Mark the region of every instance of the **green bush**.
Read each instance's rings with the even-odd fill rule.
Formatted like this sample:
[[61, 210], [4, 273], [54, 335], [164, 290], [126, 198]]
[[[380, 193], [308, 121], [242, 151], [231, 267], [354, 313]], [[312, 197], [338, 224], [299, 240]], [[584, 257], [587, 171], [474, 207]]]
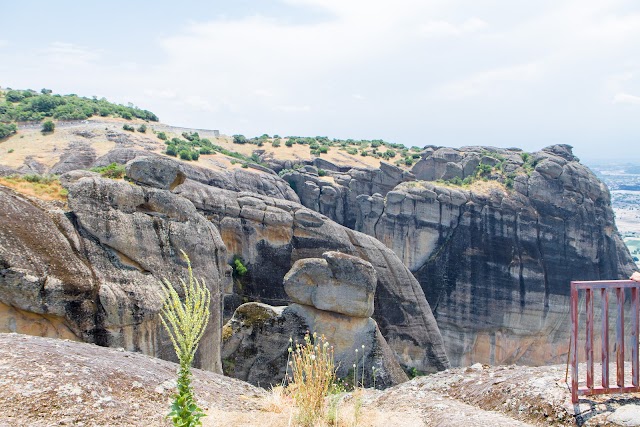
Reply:
[[234, 256], [233, 261], [232, 267], [233, 269], [233, 276], [237, 278], [245, 276], [248, 272], [248, 270], [243, 263], [241, 258], [237, 256]]
[[328, 153], [329, 149], [329, 147], [325, 146], [320, 146], [318, 149], [319, 153], [325, 154]]
[[320, 169], [319, 167], [318, 172], [318, 176], [322, 177], [327, 175], [327, 173], [324, 169]]
[[55, 125], [53, 121], [49, 120], [48, 120], [44, 122], [42, 126], [42, 132], [46, 133], [50, 133], [54, 132], [55, 128]]
[[233, 143], [238, 144], [245, 144], [247, 141], [246, 137], [244, 135], [236, 134], [237, 135], [233, 135]]
[[8, 124], [0, 123], [0, 139], [2, 139], [14, 134], [17, 133], [17, 127], [16, 125], [12, 123]]
[[200, 418], [205, 416], [204, 412], [198, 407], [191, 384], [191, 367], [194, 357], [207, 325], [210, 314], [210, 305], [211, 295], [204, 282], [194, 278], [189, 258], [184, 251], [181, 251], [188, 267], [188, 281], [180, 280], [181, 286], [184, 293], [184, 300], [182, 300], [173, 285], [166, 279], [162, 282], [164, 294], [164, 302], [161, 312], [160, 319], [172, 343], [179, 362], [179, 367], [177, 385], [177, 392], [173, 397], [171, 411], [168, 415], [174, 426], [186, 427], [201, 426]]
[[476, 176], [481, 177], [489, 175], [493, 171], [493, 167], [491, 165], [485, 164], [479, 164], [477, 167], [475, 172]]
[[23, 92], [15, 90], [9, 90], [5, 95], [6, 100], [10, 102], [16, 103], [22, 101], [24, 98]]
[[137, 131], [141, 133], [146, 133], [147, 129], [147, 126], [145, 124], [141, 124], [138, 128]]
[[180, 151], [179, 150], [178, 156], [179, 154], [180, 159], [185, 160], [191, 160], [191, 152], [188, 150], [184, 149]]
[[175, 145], [168, 145], [166, 149], [165, 154], [169, 155], [170, 156], [176, 157], [178, 153], [177, 148]]
[[272, 146], [272, 147], [276, 148], [281, 146], [280, 140], [281, 139], [277, 138], [273, 140], [271, 144]]
[[128, 124], [124, 124], [123, 126], [123, 130], [133, 132], [135, 132], [135, 128], [132, 126]]
[[168, 139], [166, 133], [164, 132], [158, 132], [156, 136], [161, 140], [166, 141]]
[[293, 141], [291, 139], [287, 139], [285, 142], [285, 146], [288, 147], [292, 147], [293, 145]]
[[90, 169], [91, 171], [99, 173], [104, 177], [115, 179], [123, 178], [125, 174], [125, 169], [124, 165], [119, 165], [114, 162], [107, 166], [103, 167], [98, 167]]

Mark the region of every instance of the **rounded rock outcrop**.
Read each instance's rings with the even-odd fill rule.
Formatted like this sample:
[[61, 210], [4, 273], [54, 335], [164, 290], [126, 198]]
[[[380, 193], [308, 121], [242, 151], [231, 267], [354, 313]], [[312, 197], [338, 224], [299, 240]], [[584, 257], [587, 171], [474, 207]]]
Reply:
[[285, 293], [295, 302], [322, 310], [335, 312], [354, 317], [372, 317], [374, 310], [374, 296], [376, 287], [377, 277], [375, 270], [370, 263], [354, 256], [332, 251], [323, 253], [323, 259], [313, 258], [298, 260], [284, 278]]

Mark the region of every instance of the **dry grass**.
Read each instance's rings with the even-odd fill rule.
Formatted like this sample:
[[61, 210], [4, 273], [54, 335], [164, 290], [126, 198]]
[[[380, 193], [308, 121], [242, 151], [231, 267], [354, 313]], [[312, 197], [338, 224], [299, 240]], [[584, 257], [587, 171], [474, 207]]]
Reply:
[[497, 191], [501, 193], [506, 194], [506, 190], [505, 186], [501, 183], [497, 181], [489, 181], [477, 180], [472, 183], [468, 188], [476, 193], [488, 195], [495, 191]]
[[303, 343], [296, 343], [294, 348], [290, 347], [289, 351], [291, 359], [287, 368], [291, 367], [291, 374], [287, 371], [288, 386], [287, 391], [292, 397], [298, 409], [297, 420], [302, 426], [313, 426], [317, 421], [323, 418], [325, 411], [325, 399], [336, 380], [336, 368], [334, 364], [334, 356], [333, 349], [325, 339], [325, 337], [307, 333]]
[[52, 201], [56, 200], [63, 201], [67, 201], [67, 191], [63, 188], [58, 180], [52, 180], [46, 179], [41, 182], [32, 182], [20, 177], [2, 177], [0, 180], [0, 184], [23, 194], [41, 199], [41, 200]]

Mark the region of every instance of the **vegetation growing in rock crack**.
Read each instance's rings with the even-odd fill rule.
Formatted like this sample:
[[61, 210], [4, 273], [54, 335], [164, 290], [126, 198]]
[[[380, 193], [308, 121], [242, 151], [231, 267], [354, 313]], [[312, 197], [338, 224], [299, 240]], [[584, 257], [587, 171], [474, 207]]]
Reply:
[[232, 265], [233, 271], [233, 277], [235, 278], [239, 278], [244, 276], [248, 273], [248, 269], [247, 268], [240, 257], [236, 255], [237, 256], [234, 256]]
[[184, 300], [182, 300], [172, 284], [165, 278], [162, 283], [165, 296], [165, 301], [161, 313], [161, 320], [170, 338], [179, 361], [180, 367], [178, 372], [177, 389], [168, 416], [176, 427], [189, 427], [202, 425], [200, 420], [205, 414], [197, 405], [191, 382], [191, 367], [195, 354], [208, 322], [210, 311], [210, 293], [204, 282], [194, 278], [190, 261], [185, 252], [181, 251], [183, 257], [187, 263], [188, 269], [188, 282], [179, 279], [184, 293]]

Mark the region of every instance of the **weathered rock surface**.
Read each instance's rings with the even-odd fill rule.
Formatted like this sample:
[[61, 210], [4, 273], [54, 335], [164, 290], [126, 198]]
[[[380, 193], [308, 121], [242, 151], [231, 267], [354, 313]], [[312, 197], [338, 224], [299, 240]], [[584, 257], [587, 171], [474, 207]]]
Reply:
[[[172, 424], [166, 418], [172, 396], [175, 392], [177, 364], [120, 349], [111, 349], [89, 344], [15, 334], [0, 334], [0, 426], [26, 426], [41, 427], [57, 425], [112, 426], [167, 426]], [[211, 412], [259, 412], [264, 406], [265, 391], [243, 382], [211, 372], [194, 369], [192, 383], [199, 406]], [[203, 419], [205, 426], [217, 426], [221, 419], [210, 416]]]
[[357, 200], [358, 196], [364, 194], [368, 195], [379, 194], [383, 197], [390, 191], [402, 182], [415, 180], [413, 174], [388, 163], [382, 161], [379, 169], [362, 169], [354, 168], [342, 173], [340, 168], [331, 168], [326, 164], [329, 175], [325, 177], [319, 177], [316, 168], [310, 169], [301, 169], [284, 174], [283, 177], [297, 193], [300, 199], [300, 203], [307, 207], [323, 214], [340, 224], [354, 229], [359, 209]]
[[91, 172], [77, 171], [64, 176], [62, 181], [69, 191], [70, 213], [45, 209], [7, 189], [0, 188], [0, 217], [4, 226], [0, 229], [0, 326], [4, 332], [21, 332], [76, 339], [107, 346], [120, 347], [172, 360], [175, 356], [157, 316], [162, 303], [160, 280], [165, 277], [176, 283], [186, 270], [179, 251], [184, 250], [191, 258], [196, 276], [204, 279], [212, 292], [212, 313], [200, 352], [196, 358], [197, 366], [220, 372], [219, 348], [221, 320], [221, 287], [225, 287], [227, 266], [225, 247], [216, 228], [196, 211], [190, 202], [167, 191], [133, 186], [125, 182], [103, 179]]
[[434, 311], [452, 363], [459, 366], [479, 362], [494, 364], [517, 363], [536, 364], [563, 363], [568, 349], [569, 323], [567, 319], [570, 280], [627, 279], [633, 268], [633, 262], [616, 229], [608, 191], [604, 185], [572, 155], [569, 146], [555, 146], [523, 157], [519, 151], [477, 148], [427, 150], [424, 163], [417, 164], [414, 173], [421, 179], [440, 179], [447, 170], [443, 165], [457, 163], [464, 169], [470, 163], [499, 165], [506, 174], [494, 170], [487, 174], [499, 181], [512, 180], [512, 190], [496, 182], [480, 182], [466, 188], [427, 182], [403, 183], [383, 197], [375, 195], [363, 195], [358, 198], [361, 208], [356, 228], [377, 238], [394, 251], [417, 277]]
[[172, 189], [187, 178], [211, 186], [237, 192], [246, 191], [291, 201], [298, 202], [299, 198], [287, 183], [270, 171], [266, 173], [258, 173], [241, 168], [229, 170], [215, 170], [202, 168], [164, 157], [152, 156], [150, 157], [137, 157], [127, 163], [126, 170], [127, 175], [130, 179], [138, 184], [165, 189]]
[[[177, 365], [138, 354], [86, 344], [13, 334], [0, 334], [0, 425], [41, 427], [54, 425], [117, 426], [166, 426], [170, 424], [165, 418], [175, 385]], [[516, 366], [459, 368], [420, 378], [383, 390], [366, 389], [358, 392], [361, 409], [358, 425], [370, 427], [475, 426], [515, 427], [520, 426], [622, 426], [635, 416], [638, 394], [595, 396], [581, 400], [579, 405], [570, 405], [570, 394], [564, 381], [564, 365], [536, 368]], [[204, 426], [223, 426], [234, 427], [288, 425], [292, 408], [274, 398], [273, 394], [240, 381], [195, 369], [192, 383], [200, 406], [209, 412], [202, 420]], [[346, 425], [354, 421], [348, 415], [356, 395], [348, 393], [339, 400], [339, 411]]]
[[337, 224], [326, 217], [292, 202], [250, 193], [237, 193], [209, 186], [187, 179], [184, 183], [175, 188], [174, 192], [192, 201], [198, 210], [217, 225], [230, 255], [240, 256], [250, 272], [237, 281], [233, 289], [225, 290], [231, 297], [227, 299], [226, 312], [228, 316], [246, 299], [276, 305], [291, 303], [284, 291], [282, 280], [293, 264], [299, 259], [321, 257], [324, 252], [337, 251], [362, 258], [372, 264], [376, 272], [377, 280], [374, 317], [387, 341], [396, 354], [401, 364], [423, 371], [433, 371], [446, 368], [448, 363], [440, 335], [423, 292], [413, 276], [392, 251], [375, 239]]
[[338, 376], [344, 378], [353, 373], [355, 365], [361, 381], [370, 386], [374, 384], [382, 388], [400, 383], [408, 379], [379, 330], [376, 323], [370, 316], [373, 312], [373, 297], [375, 292], [376, 274], [371, 264], [356, 257], [335, 252], [326, 252], [323, 257], [298, 260], [284, 279], [285, 290], [289, 297], [296, 302], [286, 307], [273, 307], [258, 303], [247, 303], [239, 307], [224, 328], [224, 338], [222, 354], [228, 374], [255, 384], [269, 385], [281, 382], [287, 373], [288, 348], [295, 347], [295, 343], [304, 343], [305, 333], [313, 332], [315, 337], [322, 337], [325, 341], [314, 341], [322, 345], [332, 345]]
[[246, 303], [239, 307], [224, 328], [222, 354], [223, 365], [225, 374], [265, 387], [280, 383], [285, 376], [288, 358], [288, 348], [303, 342], [306, 331], [314, 331], [333, 347], [338, 377], [345, 378], [353, 374], [352, 364], [357, 364], [359, 381], [363, 371], [365, 384], [369, 387], [373, 386], [374, 374], [376, 387], [385, 388], [407, 380], [407, 376], [399, 365], [393, 352], [378, 329], [375, 321], [371, 318], [353, 317], [294, 303], [286, 307], [275, 307], [258, 303]]
[[284, 278], [284, 289], [286, 293], [294, 302], [324, 310], [339, 313], [349, 316], [366, 318], [371, 317], [374, 311], [374, 298], [377, 281], [376, 272], [371, 264], [356, 257], [336, 252], [327, 252], [322, 255], [324, 259], [312, 258], [298, 260]]
[[138, 157], [158, 156], [158, 157], [162, 158], [162, 156], [143, 150], [131, 148], [122, 148], [118, 147], [111, 150], [104, 155], [96, 159], [92, 166], [93, 167], [104, 167], [114, 163], [120, 165], [124, 165], [128, 162]]
[[61, 156], [59, 161], [50, 169], [49, 173], [59, 175], [73, 170], [82, 169], [88, 169], [96, 159], [96, 153], [93, 147], [89, 144], [83, 141], [77, 141], [71, 143]]

